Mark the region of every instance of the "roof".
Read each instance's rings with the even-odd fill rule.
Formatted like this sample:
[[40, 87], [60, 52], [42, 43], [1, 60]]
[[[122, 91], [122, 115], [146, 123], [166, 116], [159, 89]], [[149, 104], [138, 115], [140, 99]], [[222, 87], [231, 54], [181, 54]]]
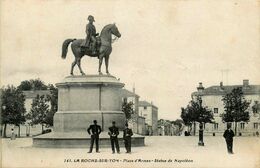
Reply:
[[156, 108], [159, 108], [157, 106], [153, 105], [153, 104], [146, 101], [139, 101], [139, 106], [152, 106]]
[[50, 95], [50, 90], [33, 90], [31, 91], [23, 91], [23, 93], [25, 96], [25, 98], [35, 98], [38, 94], [39, 96], [44, 95]]
[[135, 93], [130, 91], [126, 89], [122, 89], [121, 92], [122, 97], [123, 96], [130, 97], [130, 96], [141, 97]]
[[224, 95], [231, 92], [234, 88], [241, 87], [243, 92], [245, 95], [249, 95], [260, 94], [260, 85], [250, 85], [246, 86], [240, 85], [231, 85], [227, 86], [211, 86], [201, 91], [203, 92], [194, 92], [193, 91], [192, 96], [201, 95]]

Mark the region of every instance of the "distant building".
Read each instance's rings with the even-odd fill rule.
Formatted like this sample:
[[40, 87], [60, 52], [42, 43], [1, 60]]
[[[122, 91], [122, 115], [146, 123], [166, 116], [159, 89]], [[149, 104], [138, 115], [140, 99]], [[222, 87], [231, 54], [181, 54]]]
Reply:
[[167, 120], [162, 119], [158, 120], [158, 135], [163, 136], [177, 136], [175, 135], [179, 136], [181, 132], [179, 131], [183, 128], [179, 128], [179, 126], [175, 125], [174, 124], [172, 121], [168, 120]]
[[125, 101], [129, 103], [130, 102], [134, 103], [133, 104], [134, 115], [133, 113], [132, 115], [132, 119], [129, 124], [133, 125], [132, 126], [133, 132], [137, 134], [145, 135], [146, 130], [145, 123], [145, 118], [141, 116], [138, 115], [138, 111], [139, 101], [140, 96], [135, 93], [135, 89], [133, 87], [133, 92], [130, 91], [126, 89], [122, 89], [121, 94], [122, 98], [122, 102]]
[[139, 101], [139, 116], [143, 116], [145, 119], [146, 124], [147, 122], [147, 127], [148, 131], [147, 131], [149, 135], [158, 135], [158, 127], [157, 123], [158, 119], [158, 107], [154, 106], [152, 102], [150, 103], [146, 101]]
[[[248, 80], [243, 80], [243, 85], [231, 85], [225, 86], [222, 82], [217, 86], [211, 86], [207, 88], [203, 87], [202, 83], [199, 83], [199, 87], [197, 87], [197, 91], [192, 93], [192, 99], [196, 99], [197, 96], [200, 96], [202, 99], [202, 105], [207, 107], [212, 110], [214, 115], [214, 119], [215, 123], [213, 124], [206, 124], [204, 130], [204, 134], [215, 135], [222, 135], [226, 127], [226, 123], [222, 122], [221, 114], [224, 113], [224, 105], [222, 99], [224, 95], [232, 91], [233, 88], [241, 87], [243, 91], [245, 99], [251, 101], [251, 103], [248, 109], [250, 116], [250, 122], [241, 122], [237, 123], [237, 131], [238, 135], [251, 135], [249, 136], [255, 135], [260, 132], [260, 85], [250, 85]], [[199, 129], [197, 124], [195, 130], [197, 135]], [[235, 129], [234, 122], [232, 125], [232, 129]]]

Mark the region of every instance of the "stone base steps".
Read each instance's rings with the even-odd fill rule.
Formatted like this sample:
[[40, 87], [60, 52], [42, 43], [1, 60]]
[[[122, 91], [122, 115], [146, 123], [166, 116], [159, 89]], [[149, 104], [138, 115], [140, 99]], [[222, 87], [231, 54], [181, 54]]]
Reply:
[[[89, 135], [85, 132], [72, 132], [60, 133], [52, 132], [50, 133], [49, 133], [33, 137], [33, 147], [56, 148], [89, 148], [91, 139]], [[110, 136], [109, 138], [108, 132], [102, 132], [99, 137], [99, 145], [101, 148], [104, 147], [111, 147]], [[134, 134], [132, 137], [132, 146], [135, 147], [144, 146], [145, 142], [144, 141], [145, 137], [140, 135]], [[123, 133], [121, 130], [120, 133], [118, 137], [119, 141], [120, 148], [124, 147], [123, 137]], [[94, 147], [95, 149], [95, 144]]]

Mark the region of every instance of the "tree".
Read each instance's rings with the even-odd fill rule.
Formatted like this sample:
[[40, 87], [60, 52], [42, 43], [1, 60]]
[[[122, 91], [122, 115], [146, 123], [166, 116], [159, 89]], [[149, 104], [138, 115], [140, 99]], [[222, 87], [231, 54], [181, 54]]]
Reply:
[[23, 91], [27, 91], [32, 90], [32, 85], [30, 81], [26, 80], [24, 81], [22, 81], [18, 87], [18, 89], [19, 89]]
[[47, 90], [48, 86], [47, 88], [47, 84], [46, 86], [43, 81], [39, 79], [33, 79], [35, 80], [30, 80], [30, 81], [32, 84], [34, 90]]
[[25, 101], [25, 97], [22, 92], [22, 91], [11, 85], [10, 87], [9, 84], [6, 88], [2, 88], [1, 91], [1, 116], [1, 124], [5, 125], [4, 126], [4, 135], [2, 136], [6, 137], [6, 128], [7, 124], [13, 124], [19, 127], [18, 135], [20, 138], [20, 124], [23, 124], [25, 121], [25, 114], [26, 110], [24, 105]]
[[180, 128], [183, 126], [184, 122], [182, 119], [177, 119], [174, 121], [172, 121], [173, 124], [178, 126]]
[[190, 115], [192, 114], [188, 113], [188, 111], [184, 108], [182, 106], [181, 111], [181, 117], [184, 123], [188, 128], [189, 132], [190, 132], [192, 124], [192, 120], [193, 120], [191, 116]]
[[44, 124], [47, 124], [47, 118], [49, 111], [49, 105], [47, 104], [48, 100], [44, 95], [41, 96], [37, 95], [36, 98], [33, 99], [32, 106], [30, 112], [27, 116], [27, 117], [31, 122], [29, 123], [33, 125], [37, 124], [41, 124], [42, 126], [42, 133], [44, 130], [43, 128]]
[[225, 112], [221, 115], [223, 123], [224, 122], [235, 122], [235, 136], [237, 133], [237, 122], [242, 122], [240, 121], [248, 122], [250, 117], [249, 118], [249, 113], [247, 110], [251, 102], [246, 100], [244, 97], [244, 95], [241, 87], [236, 87], [238, 88], [234, 88], [231, 92], [224, 95], [222, 99], [224, 106], [224, 110]]
[[134, 112], [133, 107], [133, 102], [128, 102], [125, 100], [124, 99], [122, 106], [122, 110], [125, 114], [127, 122], [132, 119], [131, 118], [131, 117]]
[[213, 121], [213, 115], [211, 111], [207, 107], [203, 107], [202, 105], [202, 101], [200, 97], [199, 98], [198, 96], [197, 101], [192, 100], [186, 108], [181, 108], [181, 117], [185, 125], [190, 126], [191, 126], [193, 122], [194, 126], [194, 136], [196, 132], [195, 128], [196, 126], [196, 122], [199, 122], [201, 126], [202, 123], [212, 123]]
[[47, 90], [48, 86], [47, 88], [47, 84], [46, 86], [43, 81], [39, 79], [30, 79], [32, 80], [28, 80], [22, 81], [18, 87], [18, 89], [23, 90], [21, 91], [36, 90]]
[[53, 126], [53, 118], [55, 113], [57, 112], [58, 108], [58, 90], [54, 85], [50, 84], [48, 87], [50, 91], [50, 95], [47, 96], [48, 101], [50, 101], [50, 106], [51, 104], [50, 110], [46, 117], [46, 124], [49, 126]]
[[159, 126], [164, 125], [165, 121], [164, 119], [159, 119], [157, 122], [158, 127]]

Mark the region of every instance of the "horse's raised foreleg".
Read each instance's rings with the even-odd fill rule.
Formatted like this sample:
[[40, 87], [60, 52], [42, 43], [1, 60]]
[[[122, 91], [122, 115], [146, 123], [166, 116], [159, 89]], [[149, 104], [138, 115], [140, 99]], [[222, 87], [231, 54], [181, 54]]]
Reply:
[[108, 68], [109, 64], [109, 55], [105, 57], [105, 59], [106, 71], [107, 75], [110, 75]]
[[82, 69], [81, 66], [81, 58], [78, 58], [77, 60], [77, 64], [79, 68], [81, 74], [84, 75], [85, 75], [85, 74]]
[[72, 63], [71, 67], [71, 71], [70, 74], [73, 75], [73, 71], [74, 67], [76, 64], [76, 58]]
[[103, 56], [100, 56], [99, 59], [99, 67], [98, 71], [100, 75], [102, 75], [101, 68], [103, 60]]

